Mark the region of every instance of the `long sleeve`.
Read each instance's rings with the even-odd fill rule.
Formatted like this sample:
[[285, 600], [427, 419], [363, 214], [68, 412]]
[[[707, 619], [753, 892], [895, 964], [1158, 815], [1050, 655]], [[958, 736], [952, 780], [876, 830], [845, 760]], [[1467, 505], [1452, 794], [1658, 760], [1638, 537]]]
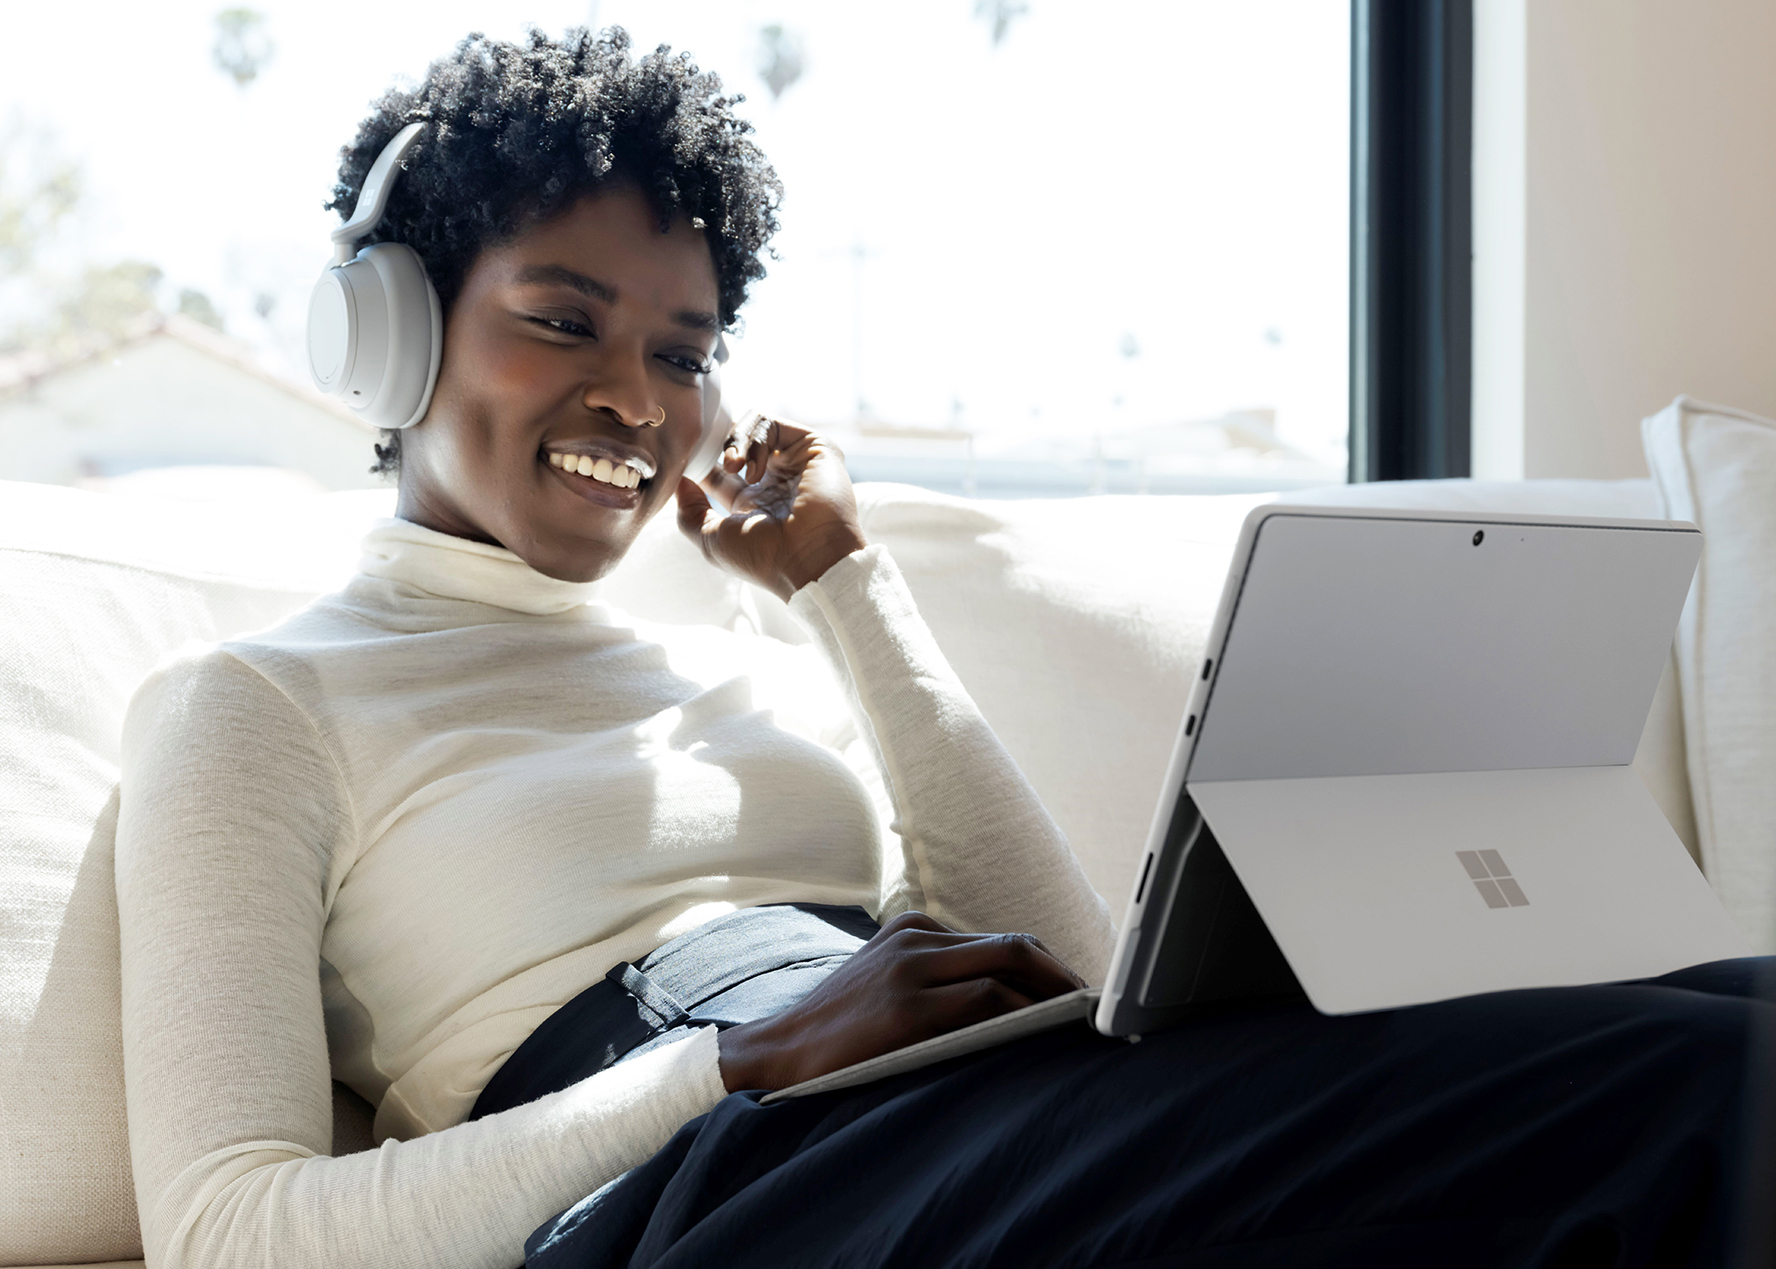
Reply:
[[157, 1268], [214, 1266], [512, 1266], [523, 1261], [522, 1242], [535, 1226], [657, 1150], [682, 1123], [709, 1109], [722, 1095], [713, 1029], [510, 1112], [343, 1158], [326, 1157], [331, 1135], [330, 1081], [318, 969], [332, 853], [354, 830], [347, 786], [311, 721], [278, 688], [224, 650], [159, 671], [139, 691], [126, 720], [117, 864], [122, 960], [123, 1043], [131, 1147], [147, 1262]]
[[809, 630], [847, 688], [855, 716], [883, 771], [905, 860], [901, 893], [887, 895], [883, 916], [915, 906], [962, 930], [1033, 932], [1091, 983], [1103, 981], [1115, 935], [1107, 907], [1088, 882], [1064, 836], [949, 667], [885, 548], [876, 545], [848, 556], [794, 595], [790, 609]]

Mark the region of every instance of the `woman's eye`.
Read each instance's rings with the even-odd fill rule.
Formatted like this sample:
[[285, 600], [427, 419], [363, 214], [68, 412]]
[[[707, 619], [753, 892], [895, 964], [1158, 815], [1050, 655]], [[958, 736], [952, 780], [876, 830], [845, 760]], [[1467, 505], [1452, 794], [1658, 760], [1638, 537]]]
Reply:
[[535, 323], [548, 328], [559, 333], [579, 338], [586, 338], [594, 336], [593, 330], [582, 322], [570, 318], [545, 316], [533, 316], [530, 320]]
[[705, 375], [711, 373], [712, 368], [706, 359], [697, 358], [678, 354], [662, 354], [662, 359], [676, 368], [690, 374]]

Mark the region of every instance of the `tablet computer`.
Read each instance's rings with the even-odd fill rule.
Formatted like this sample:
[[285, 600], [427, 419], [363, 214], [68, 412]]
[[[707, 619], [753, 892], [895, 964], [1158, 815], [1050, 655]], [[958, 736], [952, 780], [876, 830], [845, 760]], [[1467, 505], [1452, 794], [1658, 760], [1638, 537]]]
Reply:
[[1136, 1035], [1218, 1001], [1300, 990], [1326, 1014], [1382, 1009], [1488, 991], [1638, 978], [1750, 952], [1691, 858], [1630, 767], [1701, 549], [1701, 533], [1684, 523], [1269, 505], [1254, 510], [1244, 526], [1186, 711], [1094, 1024], [1103, 1034]]

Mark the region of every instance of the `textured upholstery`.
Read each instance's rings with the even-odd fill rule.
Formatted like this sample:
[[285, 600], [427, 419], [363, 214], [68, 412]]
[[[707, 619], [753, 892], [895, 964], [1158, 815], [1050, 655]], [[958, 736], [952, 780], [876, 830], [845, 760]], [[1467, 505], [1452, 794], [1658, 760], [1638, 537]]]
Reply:
[[1642, 425], [1648, 460], [1665, 514], [1697, 523], [1708, 542], [1680, 625], [1676, 644], [1698, 836], [1705, 869], [1729, 911], [1760, 953], [1776, 952], [1776, 421], [1682, 397]]

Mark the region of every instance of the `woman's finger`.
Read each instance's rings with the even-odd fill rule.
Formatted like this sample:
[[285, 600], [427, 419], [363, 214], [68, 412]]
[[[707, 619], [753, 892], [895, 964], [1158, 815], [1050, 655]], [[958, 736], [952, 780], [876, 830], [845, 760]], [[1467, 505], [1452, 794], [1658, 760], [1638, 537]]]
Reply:
[[990, 977], [1016, 985], [1019, 989], [1040, 999], [1075, 991], [1086, 985], [1070, 969], [1031, 940], [1019, 935], [994, 935], [941, 946], [909, 950], [919, 961], [919, 970], [933, 985]]
[[766, 419], [755, 410], [734, 422], [724, 445], [718, 468], [724, 473], [744, 477], [743, 483], [749, 483], [754, 477], [745, 474], [764, 435]]
[[763, 477], [777, 451], [775, 436], [777, 425], [775, 421], [763, 415], [755, 414], [752, 418], [744, 472], [748, 484], [755, 484]]
[[700, 486], [687, 477], [681, 477], [676, 493], [678, 525], [680, 529], [702, 552], [707, 559], [711, 557], [711, 539], [724, 515], [713, 507]]
[[1076, 983], [1078, 987], [1084, 987], [1089, 985], [1056, 954], [1047, 945], [1039, 936], [1028, 933], [1021, 933], [1019, 937], [1029, 940], [1035, 947], [1048, 956], [1061, 966]]
[[892, 939], [902, 951], [931, 950], [981, 942], [1004, 944], [1015, 941], [1025, 943], [1039, 955], [1035, 963], [1053, 963], [1069, 984], [1068, 991], [1088, 985], [1037, 936], [1026, 933], [1004, 935], [961, 932], [916, 909], [904, 912], [890, 919], [867, 944], [884, 944]]
[[752, 448], [759, 415], [754, 411], [731, 422], [721, 452], [715, 465], [715, 471], [731, 475], [737, 475], [743, 472]]
[[931, 1029], [931, 1034], [941, 1034], [1030, 1006], [1037, 1001], [1009, 985], [994, 978], [979, 978], [930, 988], [918, 994], [918, 1007], [922, 1023]]
[[917, 929], [947, 933], [960, 933], [951, 927], [921, 911], [914, 909], [910, 909], [895, 916], [882, 926], [876, 938], [880, 938], [903, 929]]
[[[989, 940], [996, 936], [963, 933], [943, 928], [931, 929], [908, 927], [891, 933], [885, 930], [865, 946], [878, 945], [896, 955], [905, 956], [915, 953], [941, 950]], [[927, 973], [921, 968], [920, 974]]]
[[786, 448], [813, 434], [809, 429], [793, 422], [775, 418], [768, 418], [769, 429], [766, 438], [773, 449]]
[[748, 483], [743, 476], [726, 470], [724, 464], [717, 464], [700, 483], [703, 488], [725, 511], [732, 510], [735, 502]]
[[767, 469], [805, 461], [805, 450], [813, 435], [807, 428], [775, 418], [755, 413], [746, 429], [745, 473], [747, 484], [755, 483], [762, 478]]

